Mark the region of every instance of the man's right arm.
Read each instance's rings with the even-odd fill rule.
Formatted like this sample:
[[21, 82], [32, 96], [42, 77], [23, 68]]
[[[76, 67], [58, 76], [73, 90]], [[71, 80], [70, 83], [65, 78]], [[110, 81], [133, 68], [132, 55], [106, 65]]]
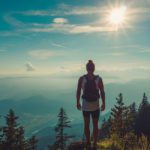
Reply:
[[76, 94], [77, 104], [77, 109], [79, 109], [80, 111], [81, 107], [80, 100], [81, 93], [81, 89], [82, 77], [80, 77], [78, 81], [77, 90]]

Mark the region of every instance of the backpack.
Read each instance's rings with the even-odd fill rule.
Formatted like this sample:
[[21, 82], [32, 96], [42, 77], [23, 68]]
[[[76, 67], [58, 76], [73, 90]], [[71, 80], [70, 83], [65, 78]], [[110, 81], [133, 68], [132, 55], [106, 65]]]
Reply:
[[86, 80], [86, 81], [83, 93], [82, 98], [89, 102], [93, 102], [98, 100], [100, 97], [99, 93], [99, 89], [97, 89], [96, 82], [96, 78], [99, 76], [94, 76], [94, 78], [93, 79], [89, 79], [87, 75], [84, 75], [84, 76]]

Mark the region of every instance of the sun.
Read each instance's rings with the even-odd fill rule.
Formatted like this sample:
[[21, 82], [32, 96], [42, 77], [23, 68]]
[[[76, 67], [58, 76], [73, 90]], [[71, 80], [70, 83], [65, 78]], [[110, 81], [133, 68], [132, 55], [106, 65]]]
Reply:
[[110, 23], [118, 26], [119, 25], [123, 24], [124, 23], [126, 19], [126, 15], [127, 7], [125, 6], [119, 6], [121, 7], [114, 8], [110, 11], [108, 19]]

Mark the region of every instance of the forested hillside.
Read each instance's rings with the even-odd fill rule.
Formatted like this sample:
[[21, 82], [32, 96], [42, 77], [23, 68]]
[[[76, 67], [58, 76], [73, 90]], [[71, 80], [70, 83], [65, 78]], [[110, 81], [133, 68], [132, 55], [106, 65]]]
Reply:
[[[124, 98], [121, 92], [116, 99], [116, 103], [112, 109], [109, 117], [103, 119], [103, 123], [99, 130], [98, 146], [97, 149], [108, 150], [149, 150], [150, 148], [149, 139], [150, 141], [150, 105], [147, 98], [146, 93], [144, 93], [141, 102], [138, 107], [135, 102], [127, 106], [124, 103]], [[4, 116], [5, 120], [5, 125], [0, 127], [0, 150], [39, 150], [38, 143], [39, 139], [34, 135], [31, 137], [25, 137], [25, 130], [23, 126], [19, 124], [19, 117], [15, 114], [14, 110], [10, 109], [7, 115]], [[56, 126], [54, 128], [55, 135], [48, 140], [50, 144], [43, 147], [43, 150], [48, 149], [53, 150], [62, 149], [60, 150], [70, 149], [68, 150], [77, 149], [83, 149], [86, 147], [84, 134], [80, 141], [73, 135], [74, 131], [70, 130], [69, 129], [70, 133], [66, 132], [67, 128], [71, 128], [71, 122], [64, 108], [60, 108], [60, 112], [58, 112]], [[52, 145], [50, 139], [54, 139], [54, 143]], [[83, 132], [81, 127], [81, 132]], [[44, 139], [47, 140], [49, 139]]]

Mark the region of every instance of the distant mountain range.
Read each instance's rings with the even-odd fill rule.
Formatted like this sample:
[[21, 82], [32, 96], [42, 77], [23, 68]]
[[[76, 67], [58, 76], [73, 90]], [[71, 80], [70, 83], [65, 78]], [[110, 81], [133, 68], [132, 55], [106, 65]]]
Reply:
[[[45, 97], [40, 95], [35, 95], [37, 96], [33, 96], [26, 99], [18, 100], [9, 99], [1, 100], [0, 103], [0, 113], [2, 116], [6, 116], [10, 108], [14, 110], [16, 114], [19, 118], [18, 122], [25, 127], [25, 132], [27, 137], [29, 137], [32, 135], [36, 135], [38, 138], [38, 145], [39, 149], [42, 148], [42, 150], [47, 149], [47, 146], [53, 143], [55, 139], [55, 135], [54, 128], [57, 122], [57, 115], [61, 106], [65, 107], [63, 101], [59, 103], [58, 104], [58, 100], [51, 100]], [[72, 128], [68, 129], [66, 132], [74, 136], [75, 136], [74, 140], [81, 140], [83, 135], [83, 122], [82, 113], [74, 108], [75, 110], [72, 109], [74, 106], [69, 109], [67, 109], [66, 113], [68, 114], [69, 120], [70, 118]], [[110, 113], [106, 113], [107, 114], [100, 116], [102, 121], [104, 117], [108, 118]]]
[[[64, 102], [62, 101], [55, 100], [46, 98], [46, 97], [40, 95], [36, 95], [25, 99], [19, 100], [9, 99], [5, 99], [0, 101], [0, 115], [2, 116], [6, 116], [7, 112], [8, 114], [9, 109], [13, 109], [16, 113], [17, 116], [19, 116], [19, 122], [25, 126], [27, 133], [27, 135], [31, 135], [31, 133], [42, 128], [46, 126], [52, 126], [55, 124], [56, 124], [57, 117], [60, 107], [64, 107]], [[74, 111], [73, 110], [71, 114], [73, 114]], [[74, 107], [75, 111], [77, 110]], [[2, 117], [1, 119], [4, 121]], [[74, 119], [73, 117], [72, 120]], [[68, 110], [69, 112], [69, 109]]]
[[0, 119], [4, 121], [3, 116], [6, 116], [7, 112], [8, 114], [9, 109], [13, 109], [15, 112], [18, 117], [19, 115], [19, 122], [24, 126], [25, 126], [26, 131], [26, 135], [28, 136], [37, 131], [42, 129], [46, 127], [51, 127], [55, 125], [57, 121], [57, 115], [59, 111], [60, 107], [63, 107], [68, 115], [68, 116], [73, 124], [76, 123], [76, 124], [81, 122], [82, 120], [82, 113], [76, 109], [74, 104], [70, 101], [67, 102], [67, 105], [64, 101], [60, 101], [46, 98], [46, 97], [40, 95], [36, 95], [25, 99], [20, 100], [6, 99], [0, 101], [0, 115], [3, 117]]
[[[16, 78], [14, 79], [6, 79], [4, 80], [0, 79], [0, 93], [1, 97], [6, 97], [0, 99], [0, 113], [1, 117], [0, 120], [1, 124], [4, 124], [4, 117], [8, 112], [9, 108], [15, 110], [17, 116], [19, 116], [19, 121], [25, 128], [25, 132], [27, 137], [31, 136], [32, 134], [36, 134], [39, 139], [39, 145], [42, 146], [53, 143], [55, 137], [54, 128], [57, 122], [57, 115], [59, 111], [60, 107], [63, 107], [66, 111], [70, 120], [71, 120], [72, 128], [66, 132], [73, 134], [77, 140], [82, 138], [83, 132], [83, 120], [82, 113], [76, 109], [76, 97], [75, 99], [76, 85], [69, 83], [64, 83], [63, 85], [57, 86], [51, 83], [49, 87], [44, 87], [48, 79], [42, 83], [42, 81], [38, 82], [38, 78], [34, 80], [34, 85], [26, 83], [27, 78], [22, 78], [18, 79]], [[125, 83], [110, 83], [105, 85], [106, 99], [106, 111], [101, 113], [101, 121], [104, 117], [108, 118], [111, 109], [116, 102], [115, 98], [117, 97], [120, 92], [122, 91], [125, 104], [128, 105], [132, 103], [132, 102], [136, 102], [137, 106], [141, 101], [144, 92], [146, 92], [149, 99], [150, 87], [150, 80], [144, 79], [136, 80]], [[65, 86], [69, 84], [68, 88]], [[31, 80], [30, 78], [28, 82]]]

